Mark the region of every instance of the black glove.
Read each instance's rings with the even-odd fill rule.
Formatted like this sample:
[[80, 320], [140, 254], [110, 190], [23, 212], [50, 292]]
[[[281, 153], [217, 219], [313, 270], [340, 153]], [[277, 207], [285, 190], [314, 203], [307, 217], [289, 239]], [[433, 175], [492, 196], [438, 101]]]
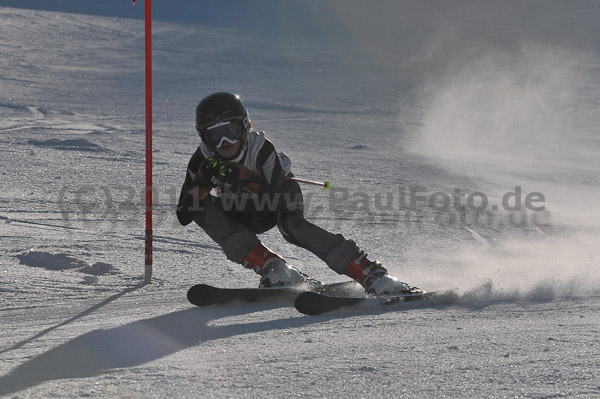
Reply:
[[255, 182], [257, 175], [241, 164], [230, 162], [222, 162], [214, 158], [208, 158], [201, 163], [199, 170], [194, 183], [201, 188], [213, 188], [225, 184], [229, 184], [234, 191], [244, 190], [243, 191], [255, 192], [259, 191], [261, 185]]
[[194, 184], [201, 187], [206, 187], [211, 188], [215, 187], [219, 184], [216, 180], [219, 173], [219, 168], [224, 165], [214, 158], [208, 158], [201, 163], [195, 178]]
[[219, 170], [220, 179], [225, 182], [231, 185], [234, 191], [259, 192], [263, 185], [264, 178], [260, 178], [259, 174], [253, 172], [242, 164], [230, 162], [226, 162]]

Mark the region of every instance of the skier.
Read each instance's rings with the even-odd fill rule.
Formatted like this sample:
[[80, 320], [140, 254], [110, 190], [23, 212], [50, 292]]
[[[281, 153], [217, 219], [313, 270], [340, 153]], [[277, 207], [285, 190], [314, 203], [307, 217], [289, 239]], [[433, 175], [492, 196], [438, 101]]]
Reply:
[[346, 239], [343, 235], [330, 233], [304, 219], [302, 193], [298, 183], [292, 180], [291, 161], [285, 153], [278, 153], [263, 132], [254, 131], [246, 108], [237, 94], [220, 92], [208, 96], [199, 103], [196, 110], [196, 129], [202, 141], [189, 161], [186, 178], [182, 188], [177, 209], [178, 219], [182, 225], [187, 225], [194, 221], [221, 247], [228, 259], [254, 271], [260, 275], [260, 287], [290, 286], [313, 281], [261, 243], [257, 235], [277, 226], [286, 240], [315, 254], [337, 273], [347, 275], [362, 285], [368, 295], [378, 295], [402, 293], [417, 289], [390, 276], [380, 262], [368, 260], [366, 253], [358, 248], [354, 241]]

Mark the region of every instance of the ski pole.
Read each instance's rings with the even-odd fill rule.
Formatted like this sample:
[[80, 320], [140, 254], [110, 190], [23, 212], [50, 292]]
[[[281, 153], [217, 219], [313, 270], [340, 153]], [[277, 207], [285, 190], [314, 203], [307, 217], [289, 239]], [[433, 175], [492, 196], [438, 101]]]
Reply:
[[306, 184], [320, 186], [327, 190], [331, 189], [332, 185], [332, 183], [328, 181], [322, 182], [303, 179], [301, 179], [293, 177], [286, 177], [287, 182], [288, 181], [293, 181]]

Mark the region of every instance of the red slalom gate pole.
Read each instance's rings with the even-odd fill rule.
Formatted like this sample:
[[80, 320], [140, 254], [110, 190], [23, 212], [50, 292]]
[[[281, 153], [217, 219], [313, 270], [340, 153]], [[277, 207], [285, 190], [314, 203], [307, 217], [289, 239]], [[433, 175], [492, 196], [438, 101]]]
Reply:
[[145, 69], [146, 83], [145, 87], [146, 95], [146, 214], [145, 237], [145, 274], [144, 283], [148, 284], [152, 282], [152, 247], [153, 241], [152, 218], [152, 58], [151, 35], [151, 23], [152, 19], [151, 8], [151, 0], [145, 0]]

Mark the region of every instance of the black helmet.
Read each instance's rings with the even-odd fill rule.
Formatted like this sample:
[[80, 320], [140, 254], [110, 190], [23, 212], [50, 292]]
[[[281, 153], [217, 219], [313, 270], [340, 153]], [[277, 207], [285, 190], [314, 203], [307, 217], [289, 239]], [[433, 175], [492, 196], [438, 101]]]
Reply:
[[238, 95], [226, 92], [218, 92], [210, 95], [203, 99], [198, 105], [196, 109], [196, 128], [203, 142], [207, 144], [213, 151], [224, 140], [231, 142], [240, 141], [240, 152], [245, 145], [250, 127], [250, 122], [248, 113], [246, 108]]

